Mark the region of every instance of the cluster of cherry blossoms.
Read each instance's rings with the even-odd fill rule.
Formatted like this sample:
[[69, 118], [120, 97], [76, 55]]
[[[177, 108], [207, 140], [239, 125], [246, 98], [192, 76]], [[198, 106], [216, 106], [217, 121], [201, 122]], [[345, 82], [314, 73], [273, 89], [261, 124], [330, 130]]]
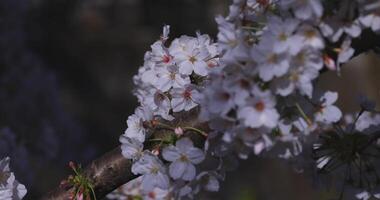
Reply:
[[[133, 160], [132, 173], [141, 176], [136, 181], [142, 196], [146, 199], [178, 198], [191, 194], [192, 188], [188, 187], [207, 175], [197, 172], [197, 167], [205, 158], [203, 147], [196, 147], [191, 140], [185, 133], [189, 131], [194, 131], [201, 135], [205, 136], [204, 132], [193, 127], [171, 127], [163, 122], [175, 121], [174, 114], [182, 112], [189, 112], [196, 109], [200, 100], [200, 91], [211, 69], [218, 65], [218, 60], [216, 44], [206, 35], [197, 34], [197, 37], [183, 36], [174, 40], [167, 46], [169, 26], [164, 26], [161, 38], [151, 46], [152, 50], [146, 53], [144, 65], [140, 69], [138, 74], [133, 78], [137, 87], [135, 93], [141, 105], [127, 120], [128, 128], [120, 138], [123, 156]], [[162, 128], [172, 132], [165, 138], [158, 138], [148, 132], [152, 128]], [[156, 147], [151, 151], [143, 149], [146, 143]], [[109, 198], [123, 199], [116, 194], [111, 194]], [[133, 196], [129, 192], [121, 196]]]
[[[355, 55], [355, 50], [352, 46], [352, 41], [360, 36], [363, 31], [380, 32], [380, 2], [368, 0], [344, 1], [341, 7], [331, 7], [331, 1], [315, 0], [234, 0], [228, 16], [215, 18], [219, 28], [217, 45], [208, 36], [199, 34], [195, 37], [183, 36], [174, 40], [167, 46], [169, 27], [164, 26], [162, 38], [151, 46], [152, 50], [146, 53], [143, 65], [134, 79], [137, 88], [135, 93], [141, 105], [127, 120], [128, 128], [120, 138], [123, 157], [133, 160], [132, 172], [140, 177], [108, 196], [113, 199], [125, 199], [129, 196], [138, 196], [144, 199], [170, 199], [193, 198], [201, 189], [217, 191], [231, 160], [246, 159], [251, 154], [268, 155], [274, 146], [282, 146], [275, 154], [276, 158], [295, 159], [303, 152], [303, 144], [313, 135], [319, 134], [322, 139], [313, 145], [316, 168], [321, 170], [334, 169], [337, 162], [350, 165], [362, 160], [367, 143], [359, 149], [352, 145], [356, 154], [352, 155], [345, 150], [352, 147], [345, 142], [357, 137], [366, 141], [374, 131], [368, 131], [369, 128], [380, 124], [380, 117], [373, 109], [363, 108], [361, 112], [355, 115], [346, 115], [343, 120], [343, 113], [335, 104], [338, 99], [338, 93], [330, 91], [322, 91], [315, 87], [317, 79], [322, 72], [329, 70], [339, 74], [341, 66]], [[194, 114], [198, 122], [207, 124], [207, 131], [189, 126], [182, 126], [180, 115]], [[192, 134], [199, 134], [208, 138], [198, 141], [192, 141]], [[371, 194], [367, 191], [356, 195], [360, 199], [368, 199]], [[165, 129], [167, 134], [158, 136], [153, 130]], [[209, 162], [210, 168], [199, 165], [203, 162]], [[378, 185], [371, 184], [366, 187], [372, 190]], [[341, 144], [342, 150], [331, 144]], [[334, 157], [336, 152], [342, 157]], [[360, 190], [364, 185], [357, 185]], [[327, 132], [333, 133], [324, 137]], [[363, 177], [359, 177], [360, 184]]]
[[0, 199], [5, 200], [18, 200], [22, 199], [25, 195], [27, 191], [24, 185], [20, 184], [15, 178], [15, 177], [14, 173], [10, 171], [9, 165], [10, 159], [11, 158], [7, 157], [1, 160], [0, 161]]

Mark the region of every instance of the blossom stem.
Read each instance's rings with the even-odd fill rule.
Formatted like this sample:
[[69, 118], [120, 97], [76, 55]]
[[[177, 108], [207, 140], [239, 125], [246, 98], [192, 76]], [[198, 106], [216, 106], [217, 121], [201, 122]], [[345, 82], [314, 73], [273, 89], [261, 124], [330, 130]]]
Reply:
[[95, 192], [92, 185], [90, 184], [87, 186], [90, 188], [92, 195], [94, 199], [95, 200], [97, 200]]
[[296, 105], [297, 109], [301, 115], [306, 121], [309, 126], [313, 125], [312, 124], [312, 123], [309, 117], [307, 116], [298, 103], [296, 103]]
[[160, 128], [168, 129], [169, 130], [173, 130], [173, 132], [175, 128], [163, 123], [159, 122], [158, 124], [157, 122], [157, 126]]
[[250, 30], [259, 31], [263, 29], [261, 28], [249, 26], [242, 26], [243, 29]]
[[207, 133], [199, 129], [192, 127], [184, 127], [182, 128], [186, 131], [192, 131], [200, 134], [205, 137], [209, 136], [208, 135]]
[[150, 139], [149, 142], [163, 142], [165, 140], [161, 139]]

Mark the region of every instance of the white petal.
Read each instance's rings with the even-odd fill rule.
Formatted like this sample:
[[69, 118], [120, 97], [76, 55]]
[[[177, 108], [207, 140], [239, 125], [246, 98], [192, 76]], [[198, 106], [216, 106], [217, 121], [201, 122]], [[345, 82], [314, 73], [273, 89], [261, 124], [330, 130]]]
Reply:
[[193, 147], [193, 142], [188, 138], [183, 138], [181, 139], [176, 142], [176, 146], [181, 153], [186, 153], [188, 149]]
[[201, 149], [197, 148], [191, 148], [186, 152], [187, 154], [187, 156], [190, 161], [194, 164], [198, 164], [202, 162], [205, 158], [204, 152]]
[[185, 106], [185, 102], [184, 98], [172, 98], [171, 102], [171, 106], [173, 110], [173, 112], [179, 112], [183, 110], [184, 110]]
[[337, 92], [333, 92], [329, 91], [325, 93], [321, 99], [321, 100], [324, 104], [322, 105], [331, 105], [336, 102], [336, 101], [338, 98], [338, 94]]
[[182, 179], [188, 181], [190, 181], [194, 179], [196, 174], [196, 170], [194, 165], [190, 164], [187, 164], [187, 166], [183, 174]]
[[162, 152], [162, 155], [165, 160], [173, 162], [174, 161], [180, 158], [180, 154], [177, 149], [177, 148], [173, 146], [169, 146], [165, 148], [164, 148]]
[[325, 108], [323, 112], [324, 118], [326, 122], [337, 122], [341, 119], [342, 115], [342, 112], [335, 106], [329, 106]]
[[219, 181], [214, 176], [210, 176], [208, 182], [205, 186], [205, 188], [207, 191], [216, 192], [218, 191], [220, 186], [219, 185]]
[[203, 61], [196, 61], [194, 64], [194, 72], [199, 75], [204, 76], [206, 76], [208, 74], [207, 63]]
[[186, 60], [187, 61], [182, 61], [184, 62], [180, 63], [179, 67], [180, 65], [179, 70], [180, 74], [189, 75], [192, 73], [193, 69], [193, 65], [190, 61]]
[[190, 163], [184, 162], [177, 160], [170, 164], [169, 168], [169, 172], [170, 176], [174, 179], [178, 179], [182, 177], [187, 167], [188, 164]]

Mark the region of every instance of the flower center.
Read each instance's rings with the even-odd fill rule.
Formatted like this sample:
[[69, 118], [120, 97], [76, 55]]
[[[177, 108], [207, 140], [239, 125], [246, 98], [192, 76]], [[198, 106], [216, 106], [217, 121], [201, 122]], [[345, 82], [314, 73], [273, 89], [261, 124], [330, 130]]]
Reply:
[[304, 36], [308, 39], [312, 39], [312, 38], [316, 37], [317, 34], [316, 31], [312, 30], [308, 30], [304, 32]]
[[152, 168], [151, 171], [152, 174], [157, 174], [159, 172], [159, 168], [155, 166], [155, 167]]
[[171, 59], [170, 56], [166, 55], [165, 54], [162, 58], [162, 62], [167, 63], [169, 63]]
[[6, 172], [0, 172], [0, 183], [2, 183], [7, 182], [5, 181], [9, 178], [9, 174]]
[[277, 63], [278, 59], [278, 56], [275, 54], [270, 54], [267, 58], [268, 63]]
[[151, 199], [156, 199], [156, 195], [155, 192], [151, 191], [153, 192], [149, 192], [148, 195]]
[[171, 72], [170, 75], [169, 75], [171, 80], [175, 80], [176, 76], [176, 73], [175, 72]]
[[298, 53], [296, 57], [296, 59], [300, 64], [304, 64], [305, 62], [305, 55], [302, 51], [301, 53]]
[[299, 74], [295, 71], [291, 73], [289, 79], [292, 81], [298, 81], [299, 79]]
[[282, 32], [278, 37], [279, 40], [282, 41], [286, 41], [288, 37], [285, 33]]
[[157, 93], [156, 97], [159, 102], [161, 102], [165, 100], [165, 95], [160, 93]]
[[261, 5], [262, 6], [267, 6], [269, 4], [269, 0], [257, 0], [257, 3]]
[[187, 100], [191, 99], [191, 97], [192, 95], [190, 90], [185, 90], [183, 94], [183, 97]]
[[180, 160], [180, 161], [184, 162], [188, 162], [188, 159], [186, 155], [181, 155]]
[[230, 40], [229, 42], [228, 40], [228, 45], [232, 48], [236, 47], [238, 44], [239, 43], [235, 40]]
[[209, 68], [212, 68], [216, 66], [217, 64], [216, 63], [212, 61], [208, 61], [207, 64]]
[[194, 64], [194, 62], [198, 61], [197, 60], [195, 56], [191, 56], [189, 59], [190, 62]]
[[244, 89], [249, 89], [250, 85], [249, 81], [245, 80], [246, 79], [242, 79], [238, 82], [240, 83], [240, 87]]
[[265, 108], [265, 104], [261, 101], [257, 102], [255, 105], [255, 109], [260, 112], [262, 112]]
[[226, 101], [228, 101], [230, 98], [230, 94], [229, 94], [225, 92], [219, 94], [221, 100]]

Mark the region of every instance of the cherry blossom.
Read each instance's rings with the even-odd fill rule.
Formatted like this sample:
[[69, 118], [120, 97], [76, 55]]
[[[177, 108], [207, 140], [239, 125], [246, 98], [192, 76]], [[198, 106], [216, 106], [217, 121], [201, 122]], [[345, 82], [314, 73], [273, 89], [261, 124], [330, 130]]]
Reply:
[[173, 88], [171, 91], [172, 100], [171, 101], [171, 105], [173, 109], [173, 112], [178, 112], [183, 110], [188, 111], [197, 106], [198, 105], [196, 102], [200, 95], [198, 91], [192, 85], [188, 85], [188, 86], [180, 88]]
[[169, 172], [171, 177], [175, 179], [182, 179], [188, 181], [190, 181], [194, 179], [196, 175], [196, 170], [194, 164], [199, 164], [204, 160], [205, 156], [203, 151], [193, 146], [193, 144], [191, 140], [187, 138], [182, 138], [176, 142], [176, 146], [170, 146], [163, 149], [162, 157], [166, 160], [172, 162], [169, 167]]
[[[321, 73], [327, 68], [339, 74], [342, 64], [348, 62], [354, 55], [353, 40], [359, 38], [366, 27], [378, 33], [378, 10], [380, 6], [371, 1], [359, 0], [352, 7], [357, 15], [345, 19], [335, 13], [342, 10], [326, 10], [327, 3], [317, 0], [283, 0], [279, 1], [235, 0], [229, 8], [230, 13], [227, 17], [217, 16], [216, 20], [218, 27], [217, 44], [208, 36], [197, 33], [196, 37], [182, 36], [168, 43], [169, 27], [165, 25], [161, 39], [154, 43], [144, 57], [144, 64], [134, 78], [137, 88], [135, 92], [141, 106], [149, 111], [147, 116], [135, 112], [128, 121], [129, 128], [120, 138], [123, 156], [133, 161], [132, 173], [142, 174], [140, 197], [149, 198], [149, 193], [158, 198], [156, 191], [168, 192], [178, 199], [185, 198], [194, 199], [200, 190], [217, 191], [228, 162], [236, 165], [238, 159], [247, 159], [250, 154], [267, 155], [292, 160], [300, 159], [304, 151], [319, 152], [324, 144], [323, 138], [314, 137], [329, 132], [344, 137], [355, 131], [369, 137], [369, 129], [380, 124], [380, 116], [373, 106], [369, 110], [364, 109], [357, 115], [346, 115], [345, 120], [341, 120], [343, 113], [335, 104], [338, 98], [338, 93], [316, 89], [316, 83]], [[207, 133], [195, 127], [185, 127], [181, 125], [182, 119], [179, 114], [187, 115], [191, 111], [197, 113], [197, 120], [208, 125]], [[167, 137], [161, 138], [148, 134], [143, 124], [157, 119], [157, 123], [168, 130]], [[328, 154], [315, 155], [315, 168], [321, 171], [340, 159]], [[191, 134], [199, 134], [206, 137], [203, 150], [193, 146]], [[202, 169], [202, 160], [219, 160], [216, 169]], [[143, 151], [145, 140], [158, 143], [153, 152]], [[367, 199], [371, 194], [362, 193], [356, 198]], [[309, 150], [306, 144], [314, 147]]]
[[320, 99], [321, 104], [320, 107], [315, 115], [317, 121], [325, 123], [330, 123], [339, 121], [342, 116], [342, 113], [339, 108], [333, 105], [336, 101], [338, 98], [338, 94], [334, 92], [326, 92]]
[[158, 75], [157, 81], [155, 85], [157, 85], [157, 88], [164, 92], [165, 92], [172, 88], [181, 88], [188, 84], [190, 84], [190, 79], [188, 76], [184, 76], [180, 74], [179, 75], [178, 67], [177, 67], [173, 65], [162, 69], [159, 69], [157, 73]]
[[131, 159], [135, 159], [139, 158], [142, 155], [143, 151], [143, 144], [139, 141], [133, 138], [129, 137], [125, 135], [121, 135], [119, 140], [121, 144], [122, 154], [125, 158]]
[[132, 173], [136, 174], [141, 174], [142, 176], [142, 187], [144, 191], [151, 191], [156, 187], [163, 189], [168, 189], [169, 187], [169, 179], [167, 175], [166, 168], [162, 162], [162, 161], [157, 158], [156, 156], [149, 153], [144, 153], [142, 157], [135, 162], [132, 166]]
[[19, 200], [23, 198], [26, 195], [27, 191], [24, 185], [20, 184], [15, 178], [15, 177], [14, 173], [10, 171], [9, 165], [10, 159], [11, 158], [7, 157], [0, 160], [0, 199], [9, 200]]
[[249, 127], [256, 128], [263, 126], [270, 128], [274, 128], [277, 124], [279, 119], [279, 115], [275, 108], [275, 101], [273, 97], [269, 91], [262, 91], [257, 87], [253, 89], [254, 97], [247, 100], [247, 106], [240, 109], [238, 113], [239, 118], [243, 120], [245, 125]]
[[286, 8], [291, 8], [294, 12], [296, 17], [300, 19], [305, 20], [322, 17], [323, 12], [323, 8], [321, 3], [320, 0], [282, 0], [281, 2], [280, 0], [280, 5], [285, 7]]
[[182, 37], [182, 38], [174, 40], [170, 48], [170, 52], [174, 57], [174, 59], [179, 66], [179, 72], [185, 75], [189, 75], [193, 72], [199, 75], [203, 76], [207, 75], [208, 71], [206, 62], [210, 55], [208, 49], [202, 44], [198, 44], [197, 40], [190, 38], [186, 37]]

